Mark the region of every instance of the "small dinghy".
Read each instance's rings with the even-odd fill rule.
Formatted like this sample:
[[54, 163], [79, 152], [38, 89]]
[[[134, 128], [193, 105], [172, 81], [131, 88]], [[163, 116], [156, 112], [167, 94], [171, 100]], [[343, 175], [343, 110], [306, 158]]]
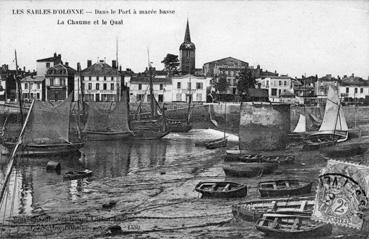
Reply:
[[295, 196], [307, 194], [311, 192], [312, 184], [314, 183], [310, 182], [304, 182], [297, 180], [292, 180], [286, 179], [288, 180], [278, 180], [259, 182], [258, 187], [261, 197], [272, 197]]
[[86, 169], [82, 171], [69, 171], [64, 174], [63, 178], [66, 180], [72, 180], [79, 179], [92, 176], [92, 171], [87, 169]]
[[224, 161], [227, 162], [243, 162], [247, 163], [254, 162], [272, 162], [282, 164], [287, 164], [291, 163], [295, 160], [295, 156], [293, 155], [265, 155], [257, 154], [241, 153], [239, 150], [237, 155], [236, 151], [238, 150], [228, 150], [227, 149], [226, 154]]
[[215, 141], [206, 143], [205, 146], [208, 149], [214, 149], [224, 147], [228, 146], [227, 145], [227, 140], [226, 138], [222, 138]]
[[264, 214], [257, 222], [255, 226], [257, 230], [258, 230], [264, 233], [268, 236], [275, 238], [308, 238], [320, 236], [326, 236], [332, 234], [332, 227], [330, 224], [326, 224], [319, 222], [314, 221], [310, 219], [310, 216], [293, 215], [275, 214]]
[[310, 216], [312, 213], [314, 208], [315, 198], [312, 196], [310, 197], [281, 198], [269, 199], [263, 199], [249, 200], [232, 206], [232, 213], [236, 219], [241, 219], [247, 221], [257, 221], [265, 213], [281, 213], [297, 215], [305, 215]]
[[237, 163], [228, 163], [224, 165], [223, 164], [223, 169], [226, 175], [226, 176], [241, 177], [251, 177], [260, 176], [271, 173], [278, 167], [278, 163], [244, 163], [241, 162]]
[[245, 197], [247, 194], [247, 186], [245, 185], [232, 182], [201, 182], [196, 185], [195, 190], [200, 193], [201, 193], [203, 197], [225, 198], [230, 198]]

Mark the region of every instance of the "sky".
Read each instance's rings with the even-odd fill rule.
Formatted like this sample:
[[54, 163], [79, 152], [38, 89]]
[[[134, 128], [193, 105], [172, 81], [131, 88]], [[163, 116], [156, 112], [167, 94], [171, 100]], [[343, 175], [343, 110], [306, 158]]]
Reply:
[[[356, 75], [368, 80], [369, 72], [369, 1], [214, 1], [89, 1], [55, 1], [51, 0], [33, 1], [12, 1], [0, 0], [0, 64], [8, 64], [14, 69], [14, 50], [17, 50], [19, 66], [31, 69], [36, 69], [36, 60], [52, 56], [54, 52], [62, 55], [62, 59], [76, 69], [77, 62], [81, 62], [82, 68], [86, 67], [88, 58], [94, 62], [104, 59], [109, 63], [116, 58], [116, 41], [118, 41], [118, 60], [123, 69], [130, 68], [136, 72], [143, 71], [148, 64], [148, 48], [150, 60], [157, 69], [163, 69], [162, 60], [167, 53], [179, 54], [179, 46], [183, 42], [187, 17], [189, 19], [191, 39], [196, 46], [196, 67], [201, 68], [204, 63], [230, 56], [245, 61], [254, 66], [259, 65], [264, 69], [292, 76], [311, 75]], [[27, 10], [48, 9], [54, 10], [71, 9], [83, 9], [84, 14], [47, 14], [43, 15], [27, 14]], [[133, 14], [133, 10], [174, 10], [175, 14]], [[69, 25], [65, 23], [69, 20], [99, 20], [100, 25]], [[95, 14], [95, 9], [102, 10], [131, 10], [131, 14]], [[110, 20], [123, 21], [121, 25], [110, 25]], [[17, 9], [24, 10], [24, 14], [14, 14]], [[65, 25], [58, 25], [57, 20], [64, 21]], [[103, 26], [100, 20], [106, 20], [108, 24]]]

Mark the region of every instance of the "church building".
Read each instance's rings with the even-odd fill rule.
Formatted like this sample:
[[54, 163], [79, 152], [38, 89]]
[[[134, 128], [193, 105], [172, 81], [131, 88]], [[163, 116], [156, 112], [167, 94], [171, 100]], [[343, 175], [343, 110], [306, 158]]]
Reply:
[[180, 70], [182, 75], [190, 74], [194, 74], [195, 72], [195, 52], [196, 48], [194, 43], [191, 42], [191, 39], [189, 25], [188, 19], [187, 22], [185, 34], [184, 41], [180, 46], [179, 51], [180, 49]]

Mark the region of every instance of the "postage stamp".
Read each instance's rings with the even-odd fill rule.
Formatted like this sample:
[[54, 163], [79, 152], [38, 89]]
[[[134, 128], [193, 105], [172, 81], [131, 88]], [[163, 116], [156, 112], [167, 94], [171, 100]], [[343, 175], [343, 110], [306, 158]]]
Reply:
[[321, 221], [327, 223], [359, 229], [361, 229], [363, 225], [363, 212], [368, 208], [368, 199], [367, 195], [369, 187], [369, 166], [360, 165], [351, 163], [333, 160], [329, 160], [326, 167], [322, 169], [319, 178], [319, 182], [316, 194], [314, 210], [312, 216], [313, 220]]

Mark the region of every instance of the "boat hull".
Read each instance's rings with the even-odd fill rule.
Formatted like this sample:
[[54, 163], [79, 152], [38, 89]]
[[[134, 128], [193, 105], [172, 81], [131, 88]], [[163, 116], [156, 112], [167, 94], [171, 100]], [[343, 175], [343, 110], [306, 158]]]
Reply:
[[85, 134], [86, 139], [90, 141], [95, 141], [114, 140], [118, 140], [127, 138], [131, 136], [133, 134], [129, 132], [98, 132], [86, 131]]
[[313, 134], [308, 136], [304, 142], [303, 149], [304, 150], [318, 150], [318, 149], [327, 147], [332, 146], [338, 143], [346, 141], [348, 138], [348, 133], [346, 132], [340, 135], [337, 131], [337, 133], [319, 133]]
[[[205, 186], [207, 182], [200, 182], [195, 188], [196, 191], [202, 194], [202, 197], [213, 198], [234, 198], [245, 197], [247, 194], [247, 186], [245, 185], [235, 183], [231, 182], [217, 182], [219, 183], [213, 182], [208, 182], [208, 184], [214, 184], [214, 189], [212, 190], [207, 190], [202, 187], [204, 184]], [[217, 186], [223, 187], [227, 185], [228, 184], [234, 186], [235, 188], [228, 190], [217, 190]]]
[[[74, 143], [70, 144], [64, 143], [66, 144], [63, 143], [59, 144], [39, 144], [25, 145], [21, 145], [21, 146], [17, 152], [16, 155], [27, 156], [57, 156], [75, 154], [80, 154], [80, 153], [79, 149], [83, 147], [84, 143]], [[9, 151], [5, 154], [10, 154], [12, 150], [16, 144], [7, 142], [3, 144], [8, 150]]]
[[299, 187], [288, 189], [274, 189], [276, 190], [270, 189], [263, 189], [259, 188], [260, 196], [263, 197], [274, 197], [293, 196], [297, 196], [311, 193], [312, 183], [306, 183], [306, 184]]
[[278, 166], [277, 164], [273, 163], [239, 163], [241, 164], [237, 164], [225, 165], [224, 164], [223, 169], [226, 175], [226, 176], [237, 177], [250, 177], [261, 176], [263, 175], [272, 173]]

